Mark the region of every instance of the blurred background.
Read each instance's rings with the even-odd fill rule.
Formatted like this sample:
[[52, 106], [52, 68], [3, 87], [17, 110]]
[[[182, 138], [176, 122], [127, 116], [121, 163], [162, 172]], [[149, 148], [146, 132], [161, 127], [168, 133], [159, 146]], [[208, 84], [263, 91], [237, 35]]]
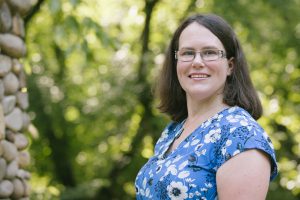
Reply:
[[252, 78], [255, 86], [258, 90], [264, 107], [264, 116], [258, 121], [268, 133], [273, 141], [279, 163], [280, 174], [271, 184], [267, 200], [293, 200], [300, 199], [300, 73], [300, 0], [229, 0], [115, 0], [35, 0], [35, 6], [29, 15], [25, 18], [27, 55], [23, 61], [25, 65], [30, 103], [29, 113], [36, 129], [29, 129], [29, 135], [31, 142], [30, 151], [32, 158], [31, 199], [38, 200], [50, 199], [75, 200], [111, 200], [115, 199], [126, 200], [135, 198], [134, 180], [139, 169], [153, 153], [153, 147], [161, 132], [170, 119], [166, 116], [159, 113], [156, 108], [157, 100], [153, 95], [153, 87], [157, 75], [164, 59], [164, 54], [172, 34], [183, 18], [195, 13], [215, 13], [225, 18], [234, 28], [242, 44], [249, 62]]

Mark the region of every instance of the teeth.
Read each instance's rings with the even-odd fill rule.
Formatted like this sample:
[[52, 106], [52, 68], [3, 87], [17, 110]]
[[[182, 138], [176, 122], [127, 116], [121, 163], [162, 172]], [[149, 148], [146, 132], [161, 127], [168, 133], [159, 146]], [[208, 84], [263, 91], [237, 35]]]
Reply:
[[199, 74], [195, 74], [190, 76], [192, 77], [190, 78], [207, 78], [208, 76], [209, 75]]

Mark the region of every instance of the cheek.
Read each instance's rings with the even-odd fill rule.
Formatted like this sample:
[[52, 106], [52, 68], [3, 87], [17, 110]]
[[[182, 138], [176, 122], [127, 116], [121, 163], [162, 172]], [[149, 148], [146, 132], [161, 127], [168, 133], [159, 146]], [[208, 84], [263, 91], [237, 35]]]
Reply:
[[186, 71], [188, 68], [187, 64], [181, 63], [177, 63], [176, 69], [177, 71], [177, 75], [181, 75], [186, 72]]
[[225, 63], [221, 65], [216, 65], [212, 67], [214, 70], [218, 75], [223, 77], [224, 75], [225, 79], [229, 74], [230, 76], [230, 69], [227, 63]]
[[181, 86], [183, 84], [185, 75], [186, 73], [186, 69], [187, 67], [181, 64], [177, 64], [176, 68], [177, 78]]
[[176, 67], [177, 77], [180, 77], [180, 75], [182, 72], [182, 66], [179, 64], [177, 64]]

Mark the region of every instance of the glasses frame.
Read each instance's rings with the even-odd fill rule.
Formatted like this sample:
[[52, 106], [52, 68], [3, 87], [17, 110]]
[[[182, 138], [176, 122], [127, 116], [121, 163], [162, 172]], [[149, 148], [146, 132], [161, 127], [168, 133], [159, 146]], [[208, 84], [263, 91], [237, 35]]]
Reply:
[[[179, 50], [178, 50], [174, 52], [175, 54], [175, 59], [182, 62], [192, 62], [195, 58], [197, 53], [199, 53], [202, 60], [206, 62], [213, 61], [215, 61], [221, 58], [226, 58], [226, 54], [224, 50], [214, 49], [207, 49], [199, 51], [196, 51], [191, 49], [190, 51], [192, 51], [196, 53], [194, 54], [192, 59], [190, 60], [180, 60], [178, 54], [181, 51]], [[214, 50], [218, 52], [218, 57], [216, 59], [208, 60], [203, 58], [203, 51], [207, 51], [208, 50]]]

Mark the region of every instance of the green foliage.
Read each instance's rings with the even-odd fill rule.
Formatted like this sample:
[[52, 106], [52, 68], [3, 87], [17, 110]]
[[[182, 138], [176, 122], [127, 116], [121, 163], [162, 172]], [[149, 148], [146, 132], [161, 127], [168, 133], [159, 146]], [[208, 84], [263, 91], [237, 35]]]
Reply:
[[[155, 98], [147, 102], [151, 105], [145, 105], [143, 89], [148, 88], [148, 95], [164, 58], [163, 55], [171, 36], [181, 19], [194, 12], [213, 12], [222, 16], [232, 24], [242, 43], [248, 59], [254, 83], [260, 94], [265, 110], [264, 116], [259, 121], [272, 138], [279, 162], [280, 176], [271, 184], [268, 199], [296, 199], [300, 197], [299, 157], [300, 153], [300, 103], [300, 46], [299, 1], [263, 0], [250, 1], [240, 0], [230, 1], [216, 0], [212, 1], [198, 0], [183, 1], [179, 0], [160, 0], [154, 8], [150, 24], [149, 50], [142, 55], [142, 36], [146, 15], [144, 7], [148, 1], [122, 0], [113, 0], [109, 2], [100, 0], [48, 0], [43, 5], [40, 12], [29, 22], [26, 39], [28, 54], [25, 65], [28, 76], [28, 88], [30, 96], [30, 112], [39, 134], [32, 137], [31, 153], [33, 162], [32, 199], [93, 199], [100, 191], [103, 196], [111, 193], [106, 190], [112, 190], [116, 199], [132, 199], [134, 195], [134, 179], [138, 170], [153, 152], [153, 146], [161, 131], [169, 120], [157, 112]], [[141, 79], [139, 69], [146, 70], [147, 77]], [[117, 169], [119, 175], [112, 180], [111, 173]], [[136, 140], [140, 135], [141, 129], [143, 132], [140, 140]], [[70, 173], [65, 173], [66, 168]]]

